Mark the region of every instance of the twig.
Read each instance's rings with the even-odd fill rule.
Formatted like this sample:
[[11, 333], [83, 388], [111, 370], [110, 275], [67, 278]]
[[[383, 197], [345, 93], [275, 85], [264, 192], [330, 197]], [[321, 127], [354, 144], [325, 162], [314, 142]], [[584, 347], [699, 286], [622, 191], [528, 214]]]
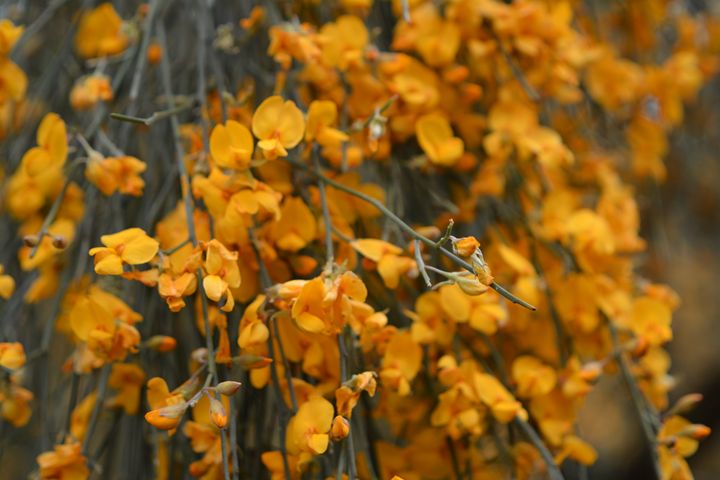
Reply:
[[[173, 117], [178, 114], [187, 110], [194, 106], [194, 100], [181, 105], [172, 107], [165, 110], [155, 112], [150, 116], [145, 118], [114, 112], [110, 114], [111, 118], [122, 121], [150, 126], [158, 121], [169, 117]], [[172, 100], [168, 100], [169, 104], [173, 102]]]
[[[334, 260], [334, 249], [332, 237], [333, 228], [330, 216], [329, 208], [324, 181], [319, 181], [318, 186], [322, 210], [325, 230], [326, 262], [330, 266]], [[319, 174], [321, 174], [320, 164], [318, 152], [318, 148], [315, 144], [313, 147], [313, 158], [315, 171]]]
[[105, 364], [101, 370], [99, 382], [97, 390], [97, 396], [82, 446], [82, 454], [87, 455], [91, 438], [98, 421], [100, 412], [103, 406], [104, 400], [107, 390], [107, 384], [111, 369], [111, 364]]
[[427, 268], [423, 259], [422, 256], [420, 241], [416, 238], [414, 241], [414, 253], [417, 265], [424, 280], [427, 288], [432, 288], [432, 283], [429, 276], [427, 272]]

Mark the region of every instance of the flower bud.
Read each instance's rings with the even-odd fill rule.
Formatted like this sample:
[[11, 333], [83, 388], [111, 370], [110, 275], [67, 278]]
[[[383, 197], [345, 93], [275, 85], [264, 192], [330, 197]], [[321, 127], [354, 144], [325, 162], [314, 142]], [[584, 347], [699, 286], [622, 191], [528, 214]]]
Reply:
[[231, 396], [238, 392], [241, 386], [241, 382], [233, 381], [225, 381], [219, 383], [215, 388], [220, 394], [227, 396]]
[[172, 391], [172, 394], [182, 396], [185, 400], [189, 399], [194, 396], [200, 387], [200, 379], [196, 376], [192, 376], [182, 384]]
[[453, 245], [453, 249], [459, 256], [464, 257], [468, 257], [472, 255], [480, 246], [480, 244], [476, 238], [471, 236], [459, 238], [452, 237]]
[[684, 436], [697, 440], [701, 440], [705, 438], [710, 435], [711, 429], [705, 425], [699, 424], [691, 424], [685, 428], [677, 434]]
[[225, 410], [221, 402], [214, 397], [210, 397], [210, 416], [212, 421], [218, 428], [223, 429], [227, 424], [228, 418]]
[[54, 248], [61, 249], [61, 250], [67, 248], [68, 244], [67, 239], [64, 238], [66, 237], [60, 236], [52, 236], [52, 244]]
[[666, 414], [666, 416], [679, 415], [685, 414], [694, 408], [698, 404], [703, 400], [703, 395], [699, 393], [691, 393], [685, 395], [680, 398]]
[[208, 359], [208, 352], [206, 348], [198, 348], [191, 353], [191, 359], [196, 362], [199, 363], [203, 364], [207, 363]]
[[174, 350], [178, 342], [173, 337], [161, 335], [157, 335], [148, 339], [144, 344], [148, 347], [159, 352], [168, 352]]
[[265, 367], [272, 363], [273, 360], [271, 358], [262, 356], [247, 354], [243, 354], [232, 358], [233, 364], [247, 370], [257, 369]]
[[171, 405], [150, 411], [145, 414], [146, 421], [157, 428], [163, 430], [170, 430], [177, 427], [188, 406], [187, 403], [183, 402], [175, 405]]
[[39, 241], [39, 237], [36, 235], [25, 235], [23, 238], [24, 245], [28, 247], [34, 247], [38, 245]]
[[338, 441], [344, 439], [349, 435], [350, 429], [350, 424], [348, 420], [342, 416], [338, 415], [333, 420], [330, 432], [330, 439], [334, 441]]

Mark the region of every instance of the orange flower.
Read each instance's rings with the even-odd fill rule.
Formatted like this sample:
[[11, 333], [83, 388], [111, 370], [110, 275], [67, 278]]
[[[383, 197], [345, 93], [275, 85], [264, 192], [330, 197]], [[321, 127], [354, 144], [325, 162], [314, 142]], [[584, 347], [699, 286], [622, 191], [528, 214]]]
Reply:
[[416, 124], [416, 133], [418, 141], [431, 163], [441, 166], [452, 166], [459, 160], [464, 151], [464, 143], [460, 138], [454, 137], [449, 123], [446, 118], [441, 115], [433, 113], [420, 117]]
[[527, 420], [528, 416], [527, 412], [522, 406], [502, 384], [498, 379], [491, 375], [482, 373], [476, 373], [474, 380], [474, 385], [475, 391], [484, 404], [488, 406], [491, 410], [496, 419], [502, 423], [508, 423], [516, 417]]
[[329, 441], [329, 434], [333, 419], [333, 405], [318, 394], [311, 397], [299, 407], [298, 411], [290, 420], [287, 427], [286, 440], [286, 447], [289, 454], [300, 456], [300, 465], [310, 461], [313, 456], [323, 454], [327, 449]]
[[75, 110], [80, 111], [90, 110], [95, 107], [99, 101], [107, 102], [113, 100], [113, 93], [109, 77], [105, 75], [96, 74], [85, 77], [83, 77], [76, 81], [70, 93], [70, 103]]
[[203, 279], [203, 287], [205, 292], [210, 299], [216, 302], [220, 302], [221, 298], [226, 298], [221, 307], [223, 311], [230, 312], [234, 307], [234, 299], [230, 288], [238, 288], [241, 282], [240, 271], [237, 263], [238, 257], [238, 252], [231, 252], [221, 243], [218, 240], [214, 239], [207, 243], [207, 249], [206, 258], [204, 263], [206, 274]]
[[272, 159], [287, 156], [287, 149], [294, 147], [302, 140], [305, 128], [305, 121], [302, 113], [291, 100], [284, 101], [280, 96], [273, 96], [264, 100], [256, 110], [252, 120], [252, 130], [255, 136], [260, 139], [258, 146], [263, 152], [265, 158]]
[[2, 367], [11, 370], [15, 370], [20, 368], [25, 364], [26, 358], [24, 348], [22, 344], [17, 342], [12, 343], [0, 342], [0, 367]]
[[161, 378], [157, 377], [153, 377], [147, 383], [147, 400], [152, 410], [145, 414], [145, 420], [152, 425], [161, 430], [170, 430], [172, 434], [182, 418], [188, 406], [181, 393], [170, 392], [165, 381]]
[[21, 427], [27, 424], [31, 416], [32, 412], [30, 408], [30, 403], [33, 399], [33, 394], [28, 390], [17, 385], [11, 376], [8, 386], [0, 390], [0, 414], [4, 420], [16, 427]]
[[37, 456], [37, 462], [40, 468], [40, 479], [56, 479], [83, 480], [88, 478], [90, 473], [87, 464], [87, 459], [81, 452], [82, 447], [80, 443], [76, 442], [55, 445], [54, 451], [43, 453]]
[[225, 125], [217, 125], [213, 128], [210, 139], [210, 150], [212, 157], [216, 164], [220, 167], [238, 170], [243, 170], [249, 167], [254, 148], [254, 142], [251, 134], [247, 127], [233, 120], [228, 120]]
[[166, 271], [160, 274], [158, 282], [158, 291], [160, 295], [166, 302], [170, 310], [174, 312], [180, 311], [186, 305], [184, 298], [195, 293], [197, 286], [197, 277], [195, 273], [189, 272], [184, 272], [177, 277]]
[[123, 194], [138, 196], [142, 195], [145, 183], [139, 174], [146, 170], [146, 164], [140, 160], [131, 156], [109, 157], [106, 158], [98, 155], [90, 157], [85, 173], [86, 178], [98, 188], [104, 195], [109, 196], [118, 191]]
[[97, 247], [90, 249], [89, 254], [94, 257], [95, 272], [100, 275], [119, 275], [123, 273], [123, 264], [137, 265], [149, 262], [157, 253], [159, 248], [159, 242], [147, 236], [143, 230], [138, 228], [130, 228], [111, 235], [102, 235], [101, 241], [105, 247]]
[[368, 259], [377, 264], [377, 269], [385, 284], [388, 288], [393, 289], [397, 288], [399, 281], [401, 275], [407, 274], [414, 278], [417, 274], [417, 266], [414, 260], [408, 257], [401, 256], [402, 250], [401, 248], [387, 242], [377, 239], [367, 238], [353, 241], [350, 245], [358, 252]]
[[410, 382], [414, 379], [421, 367], [422, 355], [422, 349], [413, 339], [409, 332], [396, 333], [389, 342], [386, 348], [382, 363], [382, 368], [379, 375], [383, 383], [391, 389], [397, 391], [399, 395], [404, 396], [410, 394]]
[[145, 376], [143, 369], [136, 365], [132, 364], [114, 364], [107, 384], [118, 391], [116, 396], [108, 400], [108, 406], [113, 407], [121, 407], [127, 415], [135, 415], [138, 411], [140, 403], [140, 395]]
[[75, 37], [75, 47], [80, 56], [87, 58], [103, 57], [120, 53], [128, 46], [129, 39], [124, 30], [122, 20], [118, 15], [111, 3], [103, 3], [94, 9], [82, 15]]
[[348, 140], [347, 134], [331, 126], [337, 122], [337, 107], [334, 102], [325, 100], [316, 100], [311, 103], [308, 110], [307, 126], [305, 134], [305, 141], [310, 142], [315, 141], [323, 147], [334, 148], [338, 148], [344, 142]]
[[9, 299], [12, 295], [15, 289], [15, 281], [11, 275], [4, 274], [4, 266], [0, 264], [0, 298]]
[[550, 367], [544, 364], [536, 358], [531, 356], [519, 356], [514, 361], [512, 365], [512, 378], [516, 382], [518, 387], [517, 392], [520, 397], [531, 397], [540, 396], [548, 393], [555, 387], [557, 379], [555, 371]]
[[17, 41], [22, 35], [24, 28], [23, 26], [15, 26], [9, 19], [2, 19], [0, 22], [0, 56], [4, 57], [8, 56]]
[[309, 242], [315, 238], [317, 230], [317, 223], [315, 217], [300, 197], [287, 197], [284, 201], [280, 209], [280, 219], [274, 222], [269, 225], [269, 236], [280, 249], [296, 252], [306, 246]]

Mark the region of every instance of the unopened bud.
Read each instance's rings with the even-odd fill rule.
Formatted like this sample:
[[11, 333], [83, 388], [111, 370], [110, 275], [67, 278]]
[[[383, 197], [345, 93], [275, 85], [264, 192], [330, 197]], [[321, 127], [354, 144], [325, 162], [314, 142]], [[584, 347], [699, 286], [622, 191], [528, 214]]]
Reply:
[[182, 384], [172, 391], [172, 394], [177, 395], [181, 395], [185, 400], [189, 399], [193, 397], [200, 387], [200, 379], [196, 376], [192, 376]]
[[144, 344], [148, 347], [159, 352], [168, 352], [174, 350], [178, 342], [173, 337], [161, 335], [157, 335], [148, 339]]
[[24, 245], [28, 247], [36, 247], [39, 242], [39, 237], [36, 235], [27, 235], [23, 237], [23, 239]]
[[464, 257], [468, 257], [472, 255], [480, 246], [479, 241], [475, 237], [470, 236], [457, 239], [459, 238], [452, 237], [453, 245], [453, 250], [460, 256]]
[[333, 420], [330, 432], [330, 439], [334, 441], [338, 441], [347, 438], [349, 434], [350, 430], [350, 424], [348, 420], [342, 416], [338, 415]]
[[54, 248], [61, 249], [61, 250], [67, 248], [68, 244], [67, 240], [65, 237], [61, 236], [52, 236], [52, 244]]
[[198, 348], [191, 353], [191, 359], [196, 362], [203, 364], [207, 363], [208, 359], [208, 353], [207, 348]]
[[218, 384], [215, 388], [220, 394], [227, 396], [231, 396], [238, 392], [241, 386], [241, 382], [233, 381], [223, 381]]
[[255, 355], [245, 354], [238, 356], [232, 358], [233, 363], [238, 366], [244, 369], [249, 370], [262, 368], [267, 366], [273, 362], [272, 358]]
[[157, 428], [163, 430], [169, 430], [175, 428], [179, 423], [187, 408], [188, 404], [184, 402], [175, 405], [171, 405], [150, 411], [145, 414], [146, 421]]
[[580, 377], [584, 380], [590, 382], [595, 380], [602, 374], [603, 366], [601, 362], [590, 362], [582, 366], [582, 367], [579, 373]]
[[697, 440], [701, 440], [705, 438], [710, 435], [711, 429], [705, 425], [699, 424], [691, 424], [684, 428], [679, 432], [678, 431], [677, 436], [682, 436], [690, 438]]
[[212, 421], [218, 428], [223, 429], [227, 424], [228, 418], [224, 408], [221, 402], [215, 398], [210, 397], [210, 416]]
[[633, 357], [638, 358], [644, 356], [647, 352], [649, 348], [649, 343], [645, 337], [640, 336], [630, 343], [630, 352]]
[[699, 393], [690, 393], [692, 394], [687, 394], [681, 397], [666, 414], [666, 416], [679, 415], [685, 414], [694, 408], [698, 404], [703, 400], [703, 395]]

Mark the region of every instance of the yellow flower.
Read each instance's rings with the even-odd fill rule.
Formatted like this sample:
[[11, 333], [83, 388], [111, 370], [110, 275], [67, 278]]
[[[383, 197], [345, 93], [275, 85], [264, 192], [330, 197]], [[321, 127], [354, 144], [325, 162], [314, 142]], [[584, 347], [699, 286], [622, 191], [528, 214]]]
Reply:
[[416, 133], [419, 144], [427, 156], [431, 163], [441, 166], [452, 166], [459, 160], [464, 151], [464, 144], [462, 139], [453, 136], [453, 133], [449, 123], [445, 117], [439, 114], [433, 113], [420, 117], [416, 124]]
[[142, 195], [145, 183], [139, 174], [146, 170], [146, 164], [137, 158], [130, 156], [110, 157], [104, 158], [100, 156], [91, 156], [86, 168], [85, 173], [86, 178], [98, 188], [104, 195], [109, 196], [118, 191], [123, 194], [138, 196]]
[[120, 53], [128, 46], [129, 39], [123, 28], [123, 21], [118, 15], [111, 3], [103, 3], [94, 9], [82, 15], [75, 38], [75, 47], [80, 56], [87, 58], [103, 57]]
[[26, 152], [21, 161], [24, 168], [29, 176], [34, 177], [54, 167], [61, 166], [65, 163], [68, 151], [66, 126], [60, 116], [54, 113], [47, 113], [39, 125], [37, 132], [37, 142], [38, 146], [32, 148]]
[[123, 273], [123, 264], [137, 265], [149, 262], [157, 253], [159, 248], [159, 243], [148, 236], [141, 228], [130, 228], [114, 234], [101, 236], [101, 241], [105, 247], [97, 247], [90, 249], [89, 254], [94, 257], [95, 272], [100, 275], [119, 275]]
[[9, 54], [17, 41], [21, 36], [24, 30], [24, 26], [15, 26], [9, 19], [2, 19], [0, 22], [0, 56], [5, 57]]
[[28, 81], [25, 72], [21, 69], [13, 62], [7, 58], [0, 57], [0, 104], [10, 101], [18, 102], [24, 99], [26, 93]]
[[88, 478], [90, 473], [87, 464], [87, 458], [81, 453], [82, 445], [78, 442], [71, 442], [55, 446], [53, 451], [43, 453], [37, 456], [37, 462], [40, 469], [40, 479], [53, 479], [84, 480]]
[[326, 100], [316, 100], [311, 103], [308, 110], [307, 126], [305, 134], [305, 141], [310, 142], [315, 141], [324, 147], [333, 148], [338, 148], [344, 142], [348, 140], [347, 134], [331, 126], [337, 122], [337, 107], [334, 102]]
[[291, 100], [284, 101], [280, 96], [273, 96], [264, 100], [254, 113], [252, 121], [252, 130], [255, 136], [260, 139], [258, 146], [263, 152], [265, 158], [272, 159], [287, 156], [287, 149], [295, 147], [302, 140], [305, 128], [305, 120], [302, 113]]
[[6, 342], [2, 342], [0, 345], [0, 367], [2, 367], [11, 370], [15, 370], [20, 368], [25, 364], [26, 358], [23, 345], [17, 342], [10, 343]]
[[4, 266], [0, 264], [0, 298], [9, 299], [12, 295], [14, 291], [15, 287], [15, 282], [12, 276], [4, 274]]
[[331, 428], [334, 413], [332, 404], [319, 395], [314, 395], [300, 406], [296, 414], [289, 421], [286, 434], [286, 447], [289, 454], [294, 455], [300, 455], [301, 464], [310, 460], [312, 456], [324, 453], [327, 449], [329, 441], [329, 432]]
[[237, 170], [243, 170], [248, 168], [251, 160], [254, 148], [254, 140], [248, 128], [236, 121], [230, 120], [224, 125], [216, 125], [213, 129], [210, 138], [210, 151], [217, 166]]

